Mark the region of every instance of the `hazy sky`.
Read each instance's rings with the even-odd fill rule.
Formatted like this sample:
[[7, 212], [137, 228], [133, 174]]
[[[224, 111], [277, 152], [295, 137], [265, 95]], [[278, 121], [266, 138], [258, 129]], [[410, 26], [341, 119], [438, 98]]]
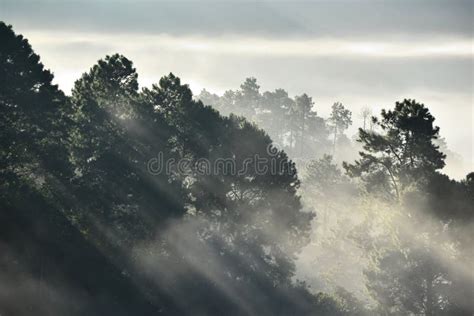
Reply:
[[28, 38], [46, 66], [54, 72], [58, 84], [68, 93], [76, 79], [99, 59], [108, 54], [119, 52], [133, 60], [139, 73], [140, 84], [147, 85], [157, 82], [162, 75], [172, 72], [180, 76], [197, 94], [203, 87], [217, 93], [237, 88], [246, 77], [255, 76], [264, 90], [287, 89], [291, 95], [309, 93], [316, 102], [316, 110], [323, 116], [327, 114], [333, 101], [341, 101], [354, 112], [356, 125], [360, 123], [358, 116], [361, 107], [370, 105], [377, 113], [381, 107], [392, 107], [395, 101], [405, 98], [414, 98], [426, 104], [435, 116], [449, 147], [463, 156], [468, 165], [465, 170], [474, 170], [473, 153], [474, 134], [473, 87], [473, 1], [381, 1], [348, 0], [344, 1], [173, 1], [34, 1], [0, 0], [0, 19], [13, 25], [14, 29]]

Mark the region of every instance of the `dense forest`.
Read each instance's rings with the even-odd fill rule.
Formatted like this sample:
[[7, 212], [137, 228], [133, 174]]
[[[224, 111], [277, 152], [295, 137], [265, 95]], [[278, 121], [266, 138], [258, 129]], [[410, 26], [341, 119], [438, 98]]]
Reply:
[[[330, 117], [320, 117], [311, 95], [291, 96], [283, 89], [262, 93], [255, 78], [249, 78], [238, 88], [219, 96], [204, 90], [195, 97], [188, 86], [170, 72], [151, 87], [139, 89], [138, 75], [131, 60], [118, 54], [103, 57], [77, 80], [69, 96], [52, 83], [53, 74], [45, 68], [25, 37], [14, 33], [12, 27], [0, 22], [0, 104], [1, 114], [0, 187], [0, 315], [450, 315], [474, 315], [474, 278], [472, 264], [474, 257], [474, 172], [457, 182], [441, 172], [446, 163], [446, 146], [428, 106], [411, 99], [402, 100], [376, 114], [364, 109], [363, 122], [355, 140], [345, 134], [353, 119], [349, 107], [335, 101]], [[164, 171], [155, 164], [171, 162]]]

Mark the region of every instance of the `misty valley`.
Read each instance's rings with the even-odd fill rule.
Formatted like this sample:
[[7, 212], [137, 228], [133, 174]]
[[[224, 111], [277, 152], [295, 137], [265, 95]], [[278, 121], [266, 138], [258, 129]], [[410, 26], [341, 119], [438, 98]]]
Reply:
[[361, 315], [474, 315], [474, 172], [466, 173], [466, 165], [446, 141], [428, 102], [407, 97], [383, 105], [382, 111], [368, 106], [359, 111], [335, 99], [332, 105], [317, 103], [317, 97], [304, 93], [293, 96], [283, 87], [265, 91], [255, 77], [248, 76], [241, 85], [217, 94], [203, 88], [198, 94], [172, 72], [147, 87], [139, 86], [139, 74], [132, 61], [120, 53], [105, 55], [75, 80], [71, 93], [65, 92], [52, 82], [55, 78], [25, 37], [15, 31], [15, 26], [0, 22], [0, 174], [0, 315]]

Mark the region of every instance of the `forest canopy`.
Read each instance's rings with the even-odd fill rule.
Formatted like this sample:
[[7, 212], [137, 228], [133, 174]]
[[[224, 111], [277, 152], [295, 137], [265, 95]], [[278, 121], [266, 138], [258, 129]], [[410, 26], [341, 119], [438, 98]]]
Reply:
[[[0, 187], [0, 315], [472, 315], [473, 311], [473, 262], [474, 172], [458, 182], [441, 173], [449, 153], [443, 151], [441, 132], [427, 105], [412, 99], [401, 100], [376, 115], [366, 108], [363, 125], [354, 139], [345, 134], [353, 122], [350, 107], [337, 101], [332, 105], [330, 117], [319, 116], [314, 98], [305, 93], [292, 97], [283, 89], [261, 92], [256, 78], [247, 78], [239, 88], [217, 96], [205, 90], [194, 96], [189, 86], [171, 72], [154, 85], [140, 89], [134, 63], [122, 54], [107, 55], [76, 80], [70, 96], [59, 89], [26, 38], [14, 32], [12, 26], [0, 22], [0, 108], [1, 112]], [[153, 164], [170, 163], [164, 168], [150, 169]]]

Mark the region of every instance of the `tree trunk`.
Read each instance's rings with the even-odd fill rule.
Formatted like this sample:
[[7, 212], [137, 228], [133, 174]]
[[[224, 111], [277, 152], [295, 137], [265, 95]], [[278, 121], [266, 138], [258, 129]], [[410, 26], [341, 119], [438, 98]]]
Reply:
[[303, 113], [302, 122], [302, 127], [300, 141], [300, 154], [301, 158], [303, 158], [304, 146], [304, 137], [305, 129], [304, 131], [305, 123], [305, 118]]

